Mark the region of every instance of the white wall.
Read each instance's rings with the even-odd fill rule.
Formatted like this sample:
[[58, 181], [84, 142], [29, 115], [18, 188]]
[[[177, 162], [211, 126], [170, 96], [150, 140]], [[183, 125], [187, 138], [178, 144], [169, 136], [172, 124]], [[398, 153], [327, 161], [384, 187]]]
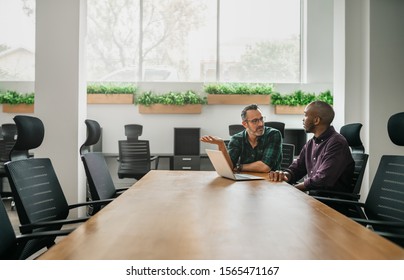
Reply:
[[398, 112], [404, 111], [404, 57], [403, 53], [404, 47], [404, 1], [398, 0], [388, 0], [384, 1], [370, 0], [369, 27], [370, 32], [369, 37], [369, 117], [367, 122], [370, 126], [369, 133], [370, 169], [370, 177], [372, 179], [377, 168], [379, 160], [382, 154], [404, 154], [404, 147], [395, 146], [389, 139], [387, 131], [387, 122], [390, 116]]

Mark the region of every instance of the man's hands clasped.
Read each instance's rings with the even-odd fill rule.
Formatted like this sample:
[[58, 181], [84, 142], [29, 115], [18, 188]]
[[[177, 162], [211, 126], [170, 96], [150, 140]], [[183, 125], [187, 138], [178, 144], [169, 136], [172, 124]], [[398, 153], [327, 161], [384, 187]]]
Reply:
[[270, 171], [269, 174], [269, 181], [276, 182], [288, 181], [289, 179], [290, 174], [286, 172], [278, 170], [276, 171]]

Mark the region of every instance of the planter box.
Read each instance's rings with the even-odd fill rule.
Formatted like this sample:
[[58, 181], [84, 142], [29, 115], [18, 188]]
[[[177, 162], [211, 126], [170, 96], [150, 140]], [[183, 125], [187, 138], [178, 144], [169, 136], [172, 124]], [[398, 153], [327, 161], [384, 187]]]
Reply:
[[202, 111], [202, 104], [177, 105], [152, 104], [154, 105], [149, 106], [139, 105], [139, 113], [144, 114], [200, 114]]
[[134, 102], [134, 95], [132, 94], [87, 94], [87, 103], [90, 104], [133, 104]]
[[296, 106], [279, 105], [275, 105], [275, 114], [288, 114], [303, 115], [306, 105]]
[[269, 95], [258, 95], [228, 94], [208, 94], [207, 97], [207, 101], [209, 105], [215, 104], [228, 105], [241, 105], [258, 104], [269, 105], [271, 101], [271, 96]]
[[34, 113], [34, 104], [3, 104], [3, 112], [8, 113]]

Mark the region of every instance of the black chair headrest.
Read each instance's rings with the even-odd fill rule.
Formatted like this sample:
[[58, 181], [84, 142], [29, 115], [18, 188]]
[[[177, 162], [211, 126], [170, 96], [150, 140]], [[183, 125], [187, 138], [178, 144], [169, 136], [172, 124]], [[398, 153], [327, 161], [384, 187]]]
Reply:
[[86, 121], [85, 119], [85, 123], [87, 127], [87, 136], [86, 140], [83, 144], [80, 149], [80, 154], [83, 154], [84, 152], [84, 148], [88, 147], [95, 144], [99, 141], [101, 134], [101, 130], [100, 126], [98, 122], [94, 120], [87, 119]]
[[143, 126], [138, 124], [128, 124], [124, 126], [125, 132], [125, 136], [126, 136], [128, 140], [138, 140], [138, 137], [142, 135]]
[[360, 137], [360, 131], [362, 127], [362, 123], [350, 123], [352, 124], [347, 124], [341, 127], [340, 132], [346, 139], [348, 143], [348, 145], [352, 148], [353, 152], [359, 152], [364, 153], [364, 147]]
[[390, 138], [393, 143], [399, 146], [404, 146], [404, 132], [403, 134], [404, 128], [404, 112], [400, 112], [393, 115], [389, 118], [388, 123], [388, 133]]
[[340, 134], [342, 134], [346, 139], [350, 147], [351, 146], [358, 146], [362, 145], [362, 142], [360, 138], [360, 131], [362, 127], [362, 124], [360, 123], [350, 123], [352, 124], [348, 124], [341, 127]]
[[44, 137], [44, 126], [42, 121], [38, 118], [30, 116], [18, 115], [13, 118], [16, 124], [17, 128], [17, 138], [15, 144], [12, 149], [10, 153], [10, 158], [13, 160], [21, 157], [21, 155], [28, 155], [28, 150], [34, 149], [38, 147], [42, 144]]

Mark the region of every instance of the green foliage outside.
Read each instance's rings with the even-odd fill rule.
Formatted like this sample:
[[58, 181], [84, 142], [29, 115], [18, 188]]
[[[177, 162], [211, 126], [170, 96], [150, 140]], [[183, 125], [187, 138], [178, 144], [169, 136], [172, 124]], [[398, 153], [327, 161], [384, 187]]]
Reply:
[[254, 95], [268, 95], [273, 93], [273, 84], [256, 83], [252, 84], [246, 83], [218, 83], [216, 84], [209, 84], [204, 86], [204, 91], [209, 94], [233, 94]]
[[134, 84], [130, 83], [92, 83], [87, 85], [87, 93], [90, 94], [135, 94], [137, 89], [137, 88]]
[[323, 101], [331, 105], [333, 105], [333, 97], [330, 91], [329, 90], [322, 92], [317, 95], [313, 93], [307, 93], [300, 90], [298, 90], [291, 94], [282, 95], [279, 93], [273, 93], [271, 96], [271, 104], [274, 105], [282, 105], [295, 106], [306, 105], [312, 102], [312, 101], [319, 100]]
[[253, 45], [248, 46], [241, 58], [240, 62], [233, 66], [232, 73], [232, 79], [237, 79], [237, 81], [275, 81], [278, 83], [292, 83], [300, 81], [300, 40], [298, 36], [284, 41], [269, 41], [259, 42]]
[[135, 105], [142, 105], [149, 106], [154, 104], [175, 105], [198, 104], [206, 104], [206, 98], [202, 97], [194, 92], [193, 91], [179, 92], [171, 92], [164, 94], [156, 94], [150, 91], [148, 91], [140, 95], [135, 98]]
[[5, 92], [0, 92], [0, 104], [34, 104], [34, 93], [19, 93], [15, 91], [7, 91]]

